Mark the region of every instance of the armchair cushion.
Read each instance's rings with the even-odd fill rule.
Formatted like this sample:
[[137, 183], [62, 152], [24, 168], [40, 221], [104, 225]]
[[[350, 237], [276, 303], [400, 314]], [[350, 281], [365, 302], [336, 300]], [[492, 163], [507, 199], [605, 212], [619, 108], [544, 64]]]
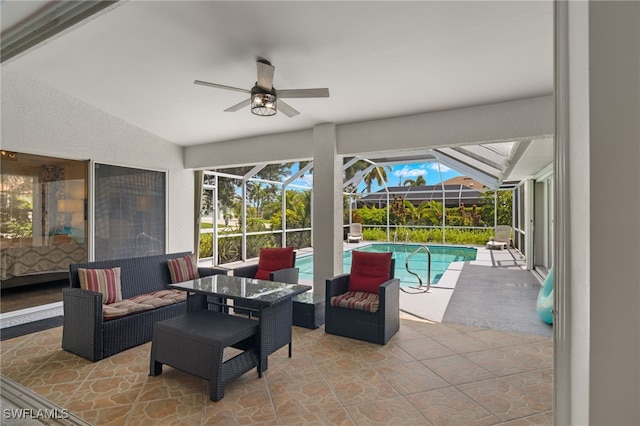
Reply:
[[184, 257], [168, 259], [167, 264], [170, 272], [172, 283], [177, 283], [196, 279], [200, 277], [196, 263], [195, 253]]
[[264, 248], [260, 249], [258, 268], [254, 278], [265, 280], [269, 280], [271, 272], [292, 267], [293, 257], [293, 247], [286, 247], [284, 248]]
[[78, 276], [81, 288], [87, 290], [103, 294], [104, 302], [106, 304], [122, 301], [121, 282], [121, 267], [104, 269], [90, 269], [78, 268]]
[[378, 295], [378, 286], [392, 278], [390, 273], [392, 253], [375, 253], [358, 251], [354, 250], [352, 253], [352, 263], [348, 289], [350, 291], [368, 292]]
[[349, 291], [345, 293], [331, 298], [331, 306], [340, 307], [360, 310], [374, 313], [378, 311], [379, 305], [379, 298], [378, 294], [368, 292], [356, 291]]

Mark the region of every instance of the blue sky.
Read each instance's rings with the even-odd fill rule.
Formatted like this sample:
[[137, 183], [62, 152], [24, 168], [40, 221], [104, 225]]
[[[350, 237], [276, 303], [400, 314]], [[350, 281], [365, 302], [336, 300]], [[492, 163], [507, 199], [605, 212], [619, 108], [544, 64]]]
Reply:
[[[424, 176], [428, 185], [438, 184], [441, 180], [437, 162], [430, 162], [419, 164], [406, 164], [393, 166], [391, 171], [387, 170], [388, 179], [387, 186], [401, 186], [406, 179], [414, 179], [419, 176]], [[442, 180], [446, 180], [453, 177], [462, 175], [461, 174], [441, 164]], [[312, 175], [307, 174], [295, 182], [309, 186], [312, 184]], [[382, 188], [374, 182], [372, 187], [372, 191], [377, 191]], [[362, 192], [365, 187], [365, 183], [359, 183], [358, 192]], [[292, 174], [298, 170], [297, 165], [292, 168]]]
[[[388, 180], [386, 186], [402, 186], [406, 179], [415, 179], [419, 176], [423, 176], [429, 185], [433, 185], [441, 182], [440, 175], [437, 162], [429, 162], [421, 164], [406, 164], [393, 166], [391, 172], [387, 171]], [[461, 174], [441, 164], [442, 180], [446, 180], [453, 177], [462, 175]], [[375, 183], [372, 186], [372, 191], [377, 191], [382, 188]], [[365, 183], [361, 183], [358, 188], [358, 192], [362, 192], [365, 187]]]

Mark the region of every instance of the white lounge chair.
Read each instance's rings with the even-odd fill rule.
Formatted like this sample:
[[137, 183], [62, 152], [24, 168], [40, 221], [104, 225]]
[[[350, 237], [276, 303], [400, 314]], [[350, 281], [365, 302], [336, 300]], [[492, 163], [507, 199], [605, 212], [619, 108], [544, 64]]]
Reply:
[[505, 225], [496, 225], [494, 232], [494, 238], [488, 242], [487, 241], [486, 248], [489, 249], [493, 249], [498, 248], [502, 250], [511, 246], [511, 226]]
[[352, 242], [356, 242], [356, 243], [361, 241], [363, 237], [362, 232], [362, 224], [360, 223], [351, 223], [350, 226], [349, 232], [347, 235], [347, 242], [351, 243]]

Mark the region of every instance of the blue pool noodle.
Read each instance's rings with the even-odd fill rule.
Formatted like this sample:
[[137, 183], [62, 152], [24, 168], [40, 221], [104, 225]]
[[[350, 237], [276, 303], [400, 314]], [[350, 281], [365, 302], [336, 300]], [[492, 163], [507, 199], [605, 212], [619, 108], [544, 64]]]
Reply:
[[537, 311], [541, 319], [548, 324], [553, 324], [554, 295], [554, 280], [553, 267], [549, 270], [548, 274], [538, 295], [537, 302]]

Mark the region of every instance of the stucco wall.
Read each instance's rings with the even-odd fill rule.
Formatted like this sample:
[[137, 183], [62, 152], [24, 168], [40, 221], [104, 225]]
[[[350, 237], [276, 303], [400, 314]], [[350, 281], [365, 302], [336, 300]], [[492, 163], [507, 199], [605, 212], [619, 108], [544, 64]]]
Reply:
[[193, 250], [193, 217], [191, 210], [183, 207], [193, 205], [194, 182], [193, 171], [184, 169], [182, 148], [78, 100], [70, 97], [28, 77], [3, 69], [2, 73], [1, 120], [0, 146], [6, 150], [71, 159], [87, 160], [129, 167], [162, 170], [168, 171], [168, 252]]

